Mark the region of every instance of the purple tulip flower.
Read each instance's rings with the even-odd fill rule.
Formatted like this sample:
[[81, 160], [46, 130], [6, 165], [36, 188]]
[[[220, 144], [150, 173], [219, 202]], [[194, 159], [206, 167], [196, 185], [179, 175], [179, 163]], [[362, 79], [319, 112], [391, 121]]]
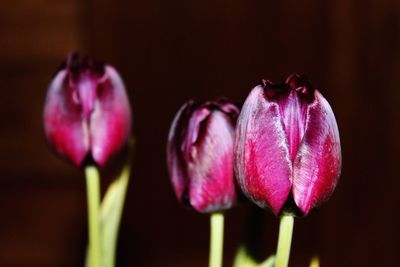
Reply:
[[200, 103], [190, 101], [184, 104], [175, 117], [169, 133], [167, 149], [167, 157], [169, 173], [177, 198], [182, 202], [200, 212], [207, 213], [229, 209], [235, 202], [237, 197], [233, 172], [233, 150], [236, 120], [240, 111], [233, 103], [223, 100]]
[[131, 111], [129, 102], [122, 79], [116, 70], [111, 66], [97, 62], [90, 58], [74, 53], [68, 57], [49, 85], [44, 111], [44, 130], [48, 141], [58, 154], [70, 160], [75, 166], [81, 166], [85, 160], [90, 159], [99, 166], [103, 166], [111, 156], [121, 149], [129, 137], [131, 125]]
[[289, 77], [284, 84], [274, 84], [269, 81], [263, 81], [263, 85], [257, 86], [250, 93], [243, 107], [239, 117], [236, 133], [235, 152], [235, 169], [238, 182], [245, 195], [254, 202], [261, 207], [269, 206], [276, 215], [286, 212], [295, 212], [305, 215], [313, 208], [329, 198], [333, 191], [339, 178], [341, 167], [341, 151], [338, 127], [331, 107], [319, 91], [313, 89], [305, 77], [294, 74]]

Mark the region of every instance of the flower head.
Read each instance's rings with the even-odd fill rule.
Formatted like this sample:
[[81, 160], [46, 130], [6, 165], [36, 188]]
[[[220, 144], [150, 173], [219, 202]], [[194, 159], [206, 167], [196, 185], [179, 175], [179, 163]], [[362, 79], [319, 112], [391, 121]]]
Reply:
[[74, 165], [81, 166], [85, 160], [90, 159], [100, 166], [104, 165], [111, 155], [119, 151], [126, 142], [130, 134], [131, 122], [131, 110], [125, 87], [119, 74], [112, 66], [98, 62], [88, 57], [83, 57], [75, 53], [69, 55], [49, 85], [44, 110], [44, 130], [48, 141], [58, 154], [72, 161]]
[[341, 152], [338, 128], [332, 109], [321, 93], [313, 88], [304, 76], [293, 74], [282, 84], [274, 84], [269, 81], [263, 81], [262, 85], [256, 86], [251, 92], [245, 102], [238, 120], [235, 149], [235, 168], [238, 182], [244, 194], [261, 207], [269, 206], [276, 215], [291, 210], [297, 210], [304, 216], [314, 207], [330, 197], [335, 187], [339, 177], [341, 166]]
[[201, 103], [197, 103], [190, 101], [184, 104], [178, 112], [173, 122], [169, 133], [167, 151], [167, 159], [170, 176], [177, 198], [182, 202], [200, 212], [211, 212], [223, 210], [230, 208], [236, 200], [236, 193], [235, 182], [233, 174], [233, 149], [236, 120], [240, 110], [232, 103], [225, 100], [218, 100]]

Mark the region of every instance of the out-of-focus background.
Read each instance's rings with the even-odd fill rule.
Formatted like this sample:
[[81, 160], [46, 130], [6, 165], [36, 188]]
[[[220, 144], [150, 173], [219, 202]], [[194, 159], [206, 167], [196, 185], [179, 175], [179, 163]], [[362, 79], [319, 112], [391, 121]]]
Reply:
[[[319, 255], [323, 266], [395, 266], [399, 265], [400, 237], [399, 151], [400, 147], [400, 2], [395, 0], [279, 1], [204, 1], [52, 0], [18, 0], [2, 2], [0, 10], [0, 82], [1, 86], [0, 111], [0, 266], [10, 267], [17, 266], [83, 266], [86, 238], [86, 214], [85, 181], [82, 173], [58, 158], [47, 148], [42, 131], [42, 108], [48, 83], [68, 51], [78, 50], [113, 64], [121, 73], [128, 88], [134, 111], [134, 127], [137, 139], [133, 173], [122, 223], [118, 254], [118, 266], [203, 267], [208, 263], [208, 217], [185, 209], [177, 203], [168, 179], [165, 161], [166, 138], [171, 121], [179, 108], [186, 100], [212, 98], [224, 95], [239, 103], [243, 101], [251, 89], [264, 78], [280, 81], [293, 72], [306, 73], [315, 87], [319, 88], [331, 104], [338, 120], [343, 150], [343, 168], [340, 182], [330, 201], [304, 218], [296, 219], [290, 266], [307, 266], [312, 255]], [[247, 218], [252, 209], [250, 204], [244, 204], [226, 213], [225, 266], [231, 266], [233, 256], [243, 236]], [[262, 258], [275, 251], [278, 221], [269, 210], [258, 214], [260, 229], [254, 228], [259, 239], [258, 256]], [[104, 179], [103, 188], [110, 180]]]

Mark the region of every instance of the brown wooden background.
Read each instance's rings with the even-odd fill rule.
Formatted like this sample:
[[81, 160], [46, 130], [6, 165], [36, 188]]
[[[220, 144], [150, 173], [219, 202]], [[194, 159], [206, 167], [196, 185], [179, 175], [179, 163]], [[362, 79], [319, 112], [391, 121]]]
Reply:
[[[333, 107], [340, 127], [344, 160], [341, 180], [331, 200], [306, 218], [296, 220], [291, 261], [291, 266], [306, 266], [311, 255], [320, 254], [322, 266], [399, 266], [400, 238], [399, 154], [400, 148], [400, 2], [396, 0], [278, 1], [211, 1], [156, 0], [140, 1], [118, 0], [74, 0], [17, 0], [1, 2], [0, 7], [0, 126], [0, 266], [82, 266], [86, 237], [84, 178], [82, 173], [55, 157], [44, 143], [41, 122], [43, 101], [49, 80], [66, 53], [72, 50], [79, 50], [110, 62], [120, 70], [126, 82], [133, 105], [137, 145], [133, 176], [123, 219], [117, 266], [181, 266], [188, 267], [207, 266], [208, 246], [208, 217], [183, 209], [176, 201], [166, 174], [165, 157], [166, 137], [170, 122], [180, 105], [189, 98], [202, 99], [225, 95], [238, 102], [243, 101], [250, 89], [264, 78], [280, 80], [293, 72], [306, 73], [313, 84], [321, 90]], [[250, 205], [245, 204], [228, 212], [226, 222], [225, 266], [230, 266], [233, 255], [242, 237]], [[262, 242], [259, 256], [263, 257], [275, 250], [277, 219], [269, 212], [263, 212], [260, 218], [261, 229], [255, 232]]]

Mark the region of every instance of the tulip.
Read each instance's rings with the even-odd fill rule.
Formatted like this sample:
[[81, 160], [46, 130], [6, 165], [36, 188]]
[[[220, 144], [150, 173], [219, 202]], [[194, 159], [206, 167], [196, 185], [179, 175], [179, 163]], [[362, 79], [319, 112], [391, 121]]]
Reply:
[[274, 84], [269, 81], [263, 81], [262, 85], [256, 86], [251, 92], [245, 102], [239, 117], [236, 131], [235, 152], [235, 169], [238, 183], [246, 196], [261, 207], [270, 207], [277, 216], [287, 213], [306, 215], [314, 208], [330, 197], [337, 183], [341, 167], [341, 152], [338, 128], [332, 109], [326, 100], [318, 90], [313, 89], [305, 77], [293, 74], [282, 84]]
[[178, 199], [184, 204], [202, 213], [210, 213], [210, 248], [209, 267], [222, 267], [224, 216], [222, 211], [228, 209], [235, 203], [237, 198], [235, 182], [233, 172], [233, 150], [236, 121], [240, 110], [232, 103], [225, 100], [218, 100], [199, 103], [189, 101], [183, 105], [174, 118], [168, 137], [167, 154], [167, 162], [171, 181]]
[[59, 155], [68, 159], [76, 166], [80, 166], [89, 159], [99, 166], [103, 166], [111, 156], [121, 149], [129, 137], [131, 125], [131, 110], [123, 82], [119, 74], [112, 66], [98, 62], [88, 57], [82, 57], [76, 52], [68, 57], [49, 85], [44, 111], [44, 126], [45, 134], [49, 143]]
[[167, 157], [169, 173], [177, 198], [183, 203], [202, 213], [209, 213], [229, 209], [236, 201], [236, 191], [233, 173], [233, 149], [236, 120], [239, 113], [238, 109], [233, 103], [223, 100], [200, 103], [189, 101], [183, 105], [176, 115], [173, 122], [169, 133], [167, 149]]

